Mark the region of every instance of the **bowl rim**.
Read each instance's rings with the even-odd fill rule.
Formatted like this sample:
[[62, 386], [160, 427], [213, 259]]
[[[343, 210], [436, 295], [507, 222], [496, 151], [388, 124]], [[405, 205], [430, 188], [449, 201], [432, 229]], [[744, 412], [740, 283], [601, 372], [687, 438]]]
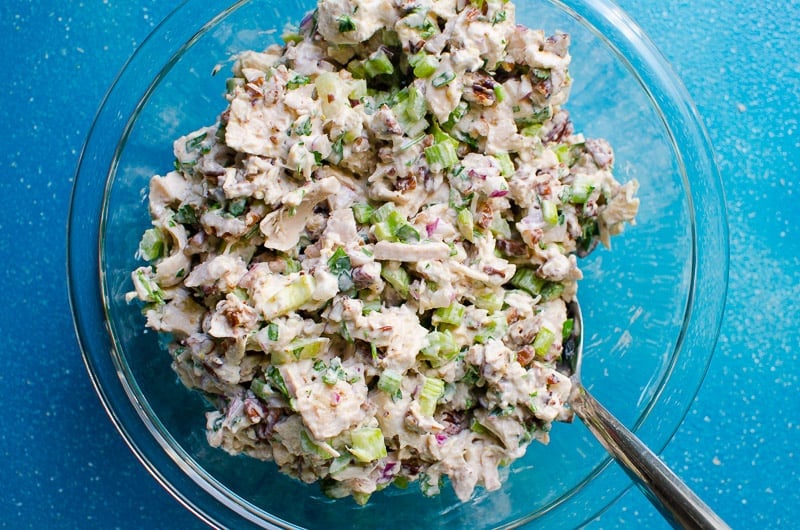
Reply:
[[[108, 416], [134, 455], [165, 490], [202, 521], [212, 526], [219, 524], [214, 516], [184, 493], [187, 479], [219, 502], [228, 497], [204, 482], [195, 469], [172, 450], [146, 418], [146, 404], [141, 403], [115, 360], [115, 347], [103, 292], [90, 293], [77, 287], [87, 281], [104, 286], [101, 241], [107, 216], [103, 214], [96, 229], [91, 215], [105, 199], [81, 195], [83, 176], [98, 164], [109, 186], [124, 140], [151, 91], [181, 52], [202, 36], [219, 20], [252, 0], [240, 0], [225, 9], [197, 6], [186, 0], [173, 9], [153, 30], [123, 65], [101, 102], [78, 159], [67, 222], [67, 281], [74, 326], [84, 363], [93, 386]], [[684, 180], [688, 186], [687, 163], [708, 177], [696, 184], [703, 188], [698, 204], [692, 204], [695, 193], [686, 193], [693, 219], [691, 236], [695, 253], [691, 269], [691, 286], [685, 308], [683, 324], [674, 352], [679, 352], [687, 335], [697, 332], [697, 321], [702, 318], [704, 329], [713, 336], [711, 343], [716, 345], [726, 302], [729, 258], [727, 216], [723, 191], [710, 140], [697, 110], [679, 79], [653, 43], [627, 14], [610, 0], [546, 0], [582, 23], [608, 46], [636, 78], [664, 120], [663, 106], [672, 107], [668, 115], [679, 123], [665, 123]], [[194, 10], [207, 16], [191, 20], [208, 20], [199, 29], [183, 28], [186, 39], [172, 52], [166, 65], [159, 65], [146, 90], [128, 115], [109, 117], [109, 108], [134, 63], [152, 47], [161, 31], [174, 30]], [[679, 355], [673, 355], [660, 384], [631, 429], [637, 432], [646, 428], [650, 414], [676, 372], [686, 372]], [[700, 371], [694, 366], [690, 395], [684, 399], [680, 419], [663, 442], [650, 446], [657, 454], [669, 443], [685, 417], [704, 378], [713, 354], [713, 347]], [[153, 437], [158, 446], [175, 468], [166, 469], [152, 461], [152, 448], [145, 448], [129, 429], [130, 421], [141, 421]], [[122, 125], [123, 134], [110, 154], [112, 163], [104, 167], [105, 156], [95, 154], [98, 134], [104, 126]], [[718, 222], [711, 234], [698, 234], [694, 217], [696, 210], [702, 207]], [[222, 503], [252, 524], [265, 524], [265, 520], [236, 504]], [[573, 490], [577, 490], [607, 470], [611, 461], [610, 456]], [[713, 322], [693, 309], [699, 296], [712, 308]], [[100, 366], [114, 369], [119, 386], [111, 388], [101, 375]], [[675, 138], [679, 133], [694, 147], [685, 161]], [[537, 517], [557, 507], [574, 495], [571, 491], [536, 513]], [[671, 97], [657, 102], [649, 86], [655, 82]], [[709, 274], [715, 264], [709, 263], [712, 256], [723, 256], [725, 266], [716, 274]], [[631, 487], [629, 481], [599, 513], [607, 509]], [[266, 526], [300, 528], [290, 523], [276, 519]], [[92, 329], [91, 322], [104, 321], [104, 330]], [[702, 292], [697, 291], [701, 275], [704, 282]]]

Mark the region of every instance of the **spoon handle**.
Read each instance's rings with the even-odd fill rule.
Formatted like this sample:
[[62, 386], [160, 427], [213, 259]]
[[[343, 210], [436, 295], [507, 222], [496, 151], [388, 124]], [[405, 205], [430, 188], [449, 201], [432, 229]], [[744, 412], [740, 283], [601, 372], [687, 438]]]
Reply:
[[573, 409], [577, 415], [637, 484], [653, 504], [673, 526], [689, 529], [729, 529], [728, 525], [716, 514], [669, 468], [629, 430], [579, 384], [571, 403]]

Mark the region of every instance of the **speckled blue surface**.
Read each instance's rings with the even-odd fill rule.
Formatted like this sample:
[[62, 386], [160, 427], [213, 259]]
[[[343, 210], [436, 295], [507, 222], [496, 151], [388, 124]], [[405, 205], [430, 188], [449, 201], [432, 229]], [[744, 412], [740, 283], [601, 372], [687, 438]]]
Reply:
[[[178, 1], [67, 0], [1, 3], [0, 8], [0, 98], [0, 193], [7, 213], [0, 219], [0, 252], [4, 305], [0, 328], [3, 340], [0, 382], [4, 411], [0, 442], [0, 474], [5, 490], [0, 499], [0, 526], [11, 528], [188, 528], [201, 526], [146, 473], [111, 425], [88, 379], [74, 335], [65, 282], [65, 227], [73, 175], [80, 150], [102, 96], [131, 52]], [[697, 105], [716, 149], [730, 216], [731, 271], [729, 296], [719, 343], [704, 384], [679, 431], [663, 453], [665, 460], [735, 528], [796, 528], [800, 522], [800, 390], [798, 352], [800, 348], [800, 207], [798, 201], [800, 158], [800, 3], [697, 0], [619, 0], [619, 4], [642, 26], [674, 66]], [[593, 528], [664, 527], [659, 515], [636, 489], [631, 489], [589, 527]]]

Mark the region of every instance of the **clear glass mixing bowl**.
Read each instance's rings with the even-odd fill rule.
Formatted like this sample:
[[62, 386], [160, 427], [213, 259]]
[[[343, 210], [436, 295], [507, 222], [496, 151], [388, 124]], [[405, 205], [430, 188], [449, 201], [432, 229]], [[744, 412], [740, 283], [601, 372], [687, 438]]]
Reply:
[[[461, 504], [447, 488], [440, 497], [424, 498], [417, 488], [383, 490], [362, 508], [350, 501], [325, 499], [316, 485], [305, 485], [279, 474], [274, 465], [209, 449], [204, 437], [204, 399], [180, 385], [156, 334], [145, 332], [139, 306], [124, 301], [140, 235], [149, 224], [145, 193], [150, 175], [168, 171], [172, 163], [171, 142], [178, 136], [212, 122], [226, 104], [222, 96], [231, 56], [244, 49], [261, 49], [278, 40], [284, 24], [297, 22], [312, 5], [309, 1], [241, 1], [220, 12], [217, 1], [186, 1], [159, 25], [125, 66], [103, 102], [85, 146], [75, 180], [69, 223], [68, 257], [70, 293], [76, 327], [88, 371], [105, 408], [133, 452], [166, 490], [204, 521], [214, 525], [242, 527], [248, 525], [319, 528], [484, 528], [516, 526], [533, 520], [551, 528], [574, 528], [602, 511], [631, 484], [580, 422], [555, 425], [549, 446], [531, 444], [526, 457], [507, 468], [504, 487], [492, 493], [480, 491], [472, 501]], [[520, 0], [517, 20], [528, 26], [571, 33], [574, 83], [569, 107], [578, 132], [608, 139], [615, 148], [618, 179], [639, 179], [641, 204], [638, 224], [613, 241], [613, 251], [599, 250], [581, 264], [586, 276], [579, 289], [587, 329], [583, 379], [594, 395], [656, 451], [663, 449], [679, 425], [701, 383], [714, 348], [723, 309], [728, 271], [727, 236], [723, 197], [710, 146], [696, 112], [678, 79], [645, 35], [619, 8], [607, 0]], [[224, 72], [211, 75], [220, 64]]]

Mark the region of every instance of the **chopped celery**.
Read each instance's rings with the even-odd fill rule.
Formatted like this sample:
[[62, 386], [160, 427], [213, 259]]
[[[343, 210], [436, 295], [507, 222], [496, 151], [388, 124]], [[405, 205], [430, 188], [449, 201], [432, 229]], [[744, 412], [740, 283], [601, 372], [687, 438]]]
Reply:
[[510, 239], [514, 236], [511, 231], [511, 228], [507, 220], [502, 217], [498, 216], [494, 216], [491, 221], [489, 228], [492, 233], [499, 237], [503, 239]]
[[[396, 103], [394, 109], [396, 117], [406, 136], [414, 138], [423, 133], [428, 127], [428, 123], [424, 118], [427, 113], [427, 105], [424, 99], [419, 92], [412, 85]], [[416, 94], [411, 97], [408, 94]]]
[[471, 242], [474, 237], [474, 221], [472, 212], [468, 208], [464, 208], [459, 210], [457, 215], [456, 222], [457, 227], [462, 237]]
[[459, 144], [457, 140], [452, 137], [451, 135], [445, 132], [439, 125], [435, 120], [431, 128], [431, 134], [433, 135], [435, 144], [443, 143], [447, 143], [451, 144], [454, 149], [457, 149]]
[[367, 203], [357, 203], [351, 206], [355, 219], [358, 223], [365, 224], [370, 223], [372, 215], [375, 210], [372, 206]]
[[162, 233], [158, 228], [151, 228], [144, 231], [139, 246], [139, 256], [145, 260], [149, 261], [153, 261], [161, 257], [164, 251], [165, 244]]
[[500, 164], [500, 171], [502, 176], [507, 177], [511, 176], [514, 172], [515, 168], [510, 156], [507, 152], [494, 154], [494, 158], [497, 159]]
[[570, 146], [567, 144], [558, 144], [553, 150], [557, 157], [559, 162], [563, 163], [567, 160], [569, 152]]
[[366, 76], [366, 71], [364, 65], [364, 61], [353, 59], [347, 64], [346, 69], [349, 73], [350, 72], [355, 79], [364, 79]]
[[317, 443], [311, 439], [311, 437], [304, 428], [300, 433], [300, 443], [302, 451], [307, 454], [326, 460], [333, 458], [335, 455], [323, 445]]
[[475, 296], [474, 305], [480, 309], [484, 309], [491, 313], [501, 310], [504, 302], [504, 291], [499, 292], [489, 291], [490, 292], [480, 293]]
[[399, 265], [392, 266], [384, 265], [381, 270], [381, 275], [395, 290], [399, 294], [404, 298], [408, 298], [410, 278], [408, 272], [398, 264]]
[[330, 465], [329, 470], [329, 474], [333, 476], [340, 472], [349, 467], [352, 459], [350, 455], [346, 454], [343, 454], [338, 457], [334, 458]]
[[457, 302], [455, 302], [448, 307], [435, 309], [432, 318], [432, 323], [436, 325], [441, 323], [453, 325], [459, 325], [463, 319], [465, 312], [465, 306]]
[[420, 241], [420, 234], [414, 227], [409, 224], [403, 224], [397, 228], [395, 234], [398, 239], [403, 242], [416, 242]]
[[569, 338], [572, 334], [574, 327], [574, 321], [572, 318], [568, 318], [563, 322], [562, 327], [562, 339], [565, 340]]
[[398, 240], [404, 242], [416, 242], [420, 240], [420, 234], [414, 227], [409, 224], [404, 216], [395, 207], [393, 203], [386, 203], [372, 213], [371, 220], [376, 223], [372, 226], [375, 237], [379, 240], [386, 240], [393, 241]]
[[296, 339], [289, 343], [283, 351], [274, 351], [271, 358], [272, 364], [283, 364], [296, 361], [303, 359], [311, 359], [317, 357], [325, 345], [329, 342], [329, 338], [319, 337], [313, 337], [309, 338], [302, 338]]
[[453, 337], [449, 331], [433, 331], [426, 336], [426, 344], [420, 351], [421, 356], [431, 362], [432, 366], [437, 367], [447, 363], [455, 358], [458, 354], [460, 350]]
[[393, 401], [399, 400], [402, 396], [401, 390], [402, 376], [400, 373], [393, 370], [387, 369], [382, 372], [378, 381], [377, 386], [378, 389], [385, 392], [391, 396]]
[[551, 78], [551, 73], [550, 69], [544, 68], [540, 68], [534, 67], [531, 72], [535, 77], [543, 80]]
[[414, 76], [418, 78], [426, 78], [432, 75], [436, 70], [438, 66], [438, 58], [421, 51], [409, 58], [409, 62], [413, 69]]
[[409, 117], [413, 120], [420, 120], [425, 117], [427, 110], [425, 99], [419, 90], [418, 91], [414, 85], [410, 85], [408, 93], [408, 97], [406, 111]]
[[558, 210], [556, 204], [552, 201], [547, 199], [543, 199], [540, 201], [541, 211], [544, 220], [550, 225], [556, 225], [558, 222]]
[[388, 213], [383, 220], [387, 222], [391, 230], [394, 232], [400, 227], [408, 223], [404, 215], [397, 210], [392, 208]]
[[[399, 90], [395, 89], [390, 89], [390, 91], [385, 93], [379, 93], [383, 97], [376, 98], [376, 102], [378, 102], [378, 106], [385, 104], [393, 108], [397, 107], [399, 106], [403, 111], [408, 98], [409, 87], [405, 87]], [[385, 102], [380, 100], [385, 99]]]
[[258, 398], [266, 400], [275, 395], [274, 391], [270, 387], [264, 379], [258, 378], [254, 378], [251, 382], [250, 389]]
[[459, 160], [455, 147], [449, 142], [440, 142], [425, 148], [425, 157], [429, 165], [445, 169], [451, 168], [457, 164]]
[[495, 99], [497, 103], [501, 103], [505, 100], [506, 96], [505, 90], [501, 84], [496, 84], [493, 89], [495, 95]]
[[312, 276], [305, 274], [299, 274], [297, 278], [283, 289], [280, 290], [269, 298], [266, 305], [269, 307], [271, 316], [280, 316], [295, 310], [299, 308], [310, 300], [314, 291], [315, 283]]
[[395, 238], [395, 234], [387, 222], [377, 222], [373, 227], [373, 232], [377, 240], [382, 241], [391, 241]]
[[510, 281], [512, 285], [525, 291], [534, 296], [539, 295], [547, 280], [538, 277], [533, 269], [527, 268], [518, 268], [514, 275]]
[[364, 63], [364, 68], [368, 77], [374, 77], [385, 74], [391, 74], [394, 72], [394, 68], [390, 60], [385, 51], [381, 48], [370, 56]]
[[419, 405], [420, 413], [425, 416], [430, 417], [434, 414], [438, 400], [443, 396], [445, 383], [442, 379], [426, 377], [419, 395]]
[[537, 401], [538, 391], [530, 394], [528, 400], [527, 405], [530, 411], [535, 414], [537, 413]]
[[317, 356], [322, 348], [327, 343], [329, 339], [322, 337], [314, 337], [310, 338], [296, 339], [289, 343], [287, 350], [291, 352], [296, 359], [313, 358]]
[[424, 58], [429, 56], [425, 51], [426, 50], [421, 50], [416, 53], [413, 53], [407, 57], [408, 65], [413, 68], [426, 59]]
[[540, 292], [541, 295], [545, 301], [553, 300], [561, 295], [564, 290], [565, 286], [561, 283], [557, 282], [546, 282], [542, 288]]
[[381, 206], [373, 211], [370, 219], [374, 222], [378, 222], [387, 221], [392, 214], [397, 212], [396, 208], [394, 204], [390, 202], [386, 202]]
[[533, 347], [536, 354], [543, 357], [549, 350], [552, 345], [555, 338], [555, 333], [547, 327], [542, 327], [537, 334], [533, 342]]
[[380, 299], [376, 299], [372, 300], [363, 300], [362, 314], [366, 315], [367, 314], [374, 311], [380, 311], [382, 303]]
[[523, 136], [533, 137], [537, 136], [542, 128], [542, 124], [536, 123], [525, 127], [520, 131]]
[[475, 343], [486, 344], [489, 340], [501, 337], [506, 333], [507, 327], [507, 321], [504, 314], [498, 312], [490, 317], [488, 322], [481, 326], [480, 331], [475, 336]]
[[387, 453], [383, 434], [380, 428], [370, 427], [362, 427], [350, 431], [352, 446], [347, 448], [350, 452], [358, 461], [366, 463], [386, 457]]
[[511, 404], [504, 407], [498, 406], [493, 407], [491, 411], [490, 410], [490, 415], [493, 416], [506, 417], [512, 414], [515, 410], [515, 405]]
[[553, 149], [559, 161], [559, 162], [571, 167], [580, 159], [581, 151], [584, 143], [577, 143], [575, 144], [560, 144]]
[[583, 179], [576, 179], [565, 191], [565, 197], [566, 201], [575, 204], [584, 204], [595, 189], [595, 186], [590, 181]]

